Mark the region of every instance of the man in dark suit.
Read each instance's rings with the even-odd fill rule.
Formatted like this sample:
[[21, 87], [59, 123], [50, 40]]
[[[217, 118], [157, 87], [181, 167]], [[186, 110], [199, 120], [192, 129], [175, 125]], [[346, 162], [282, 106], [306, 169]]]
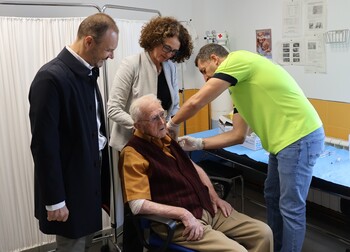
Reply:
[[99, 13], [90, 16], [83, 20], [79, 27], [76, 39], [73, 44], [64, 48], [57, 57], [40, 68], [33, 81], [29, 92], [30, 110], [29, 114], [32, 134], [31, 149], [34, 161], [35, 183], [35, 216], [39, 221], [40, 230], [44, 233], [56, 235], [57, 251], [84, 251], [91, 243], [94, 232], [101, 230], [102, 226], [102, 213], [101, 206], [109, 212], [110, 188], [107, 142], [104, 119], [102, 98], [96, 81], [99, 69], [108, 58], [113, 59], [115, 50], [118, 44], [119, 30], [114, 20], [106, 14]]

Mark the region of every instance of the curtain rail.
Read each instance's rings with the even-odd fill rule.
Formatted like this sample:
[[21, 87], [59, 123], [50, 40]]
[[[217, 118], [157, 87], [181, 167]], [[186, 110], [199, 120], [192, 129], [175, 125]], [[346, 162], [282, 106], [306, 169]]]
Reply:
[[25, 2], [21, 1], [15, 2], [17, 1], [12, 2], [6, 1], [2, 1], [4, 2], [0, 2], [0, 5], [5, 5], [24, 6], [51, 6], [74, 7], [92, 7], [96, 9], [100, 12], [103, 10], [97, 5], [93, 4], [75, 3], [65, 3], [55, 2], [51, 3], [47, 2]]
[[95, 4], [74, 3], [70, 3], [54, 2], [53, 3], [49, 2], [34, 2], [14, 1], [2, 1], [1, 3], [0, 1], [0, 5], [4, 5], [25, 6], [53, 6], [74, 7], [92, 7], [96, 8], [99, 12], [103, 12], [108, 8], [118, 9], [122, 10], [137, 11], [142, 12], [155, 13], [161, 16], [161, 15], [160, 11], [153, 9], [141, 8], [137, 7], [125, 6], [109, 4], [104, 5], [102, 8]]
[[137, 11], [142, 12], [155, 13], [161, 16], [161, 15], [160, 11], [154, 9], [150, 9], [135, 7], [125, 6], [109, 4], [107, 4], [102, 7], [102, 12], [106, 12], [104, 11], [108, 8], [120, 9], [123, 10]]

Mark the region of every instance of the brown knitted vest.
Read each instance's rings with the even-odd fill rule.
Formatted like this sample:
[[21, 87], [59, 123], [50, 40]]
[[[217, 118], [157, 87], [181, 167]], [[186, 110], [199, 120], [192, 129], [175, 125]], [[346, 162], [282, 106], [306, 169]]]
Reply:
[[185, 208], [193, 214], [199, 220], [202, 216], [203, 209], [207, 210], [214, 217], [214, 210], [212, 205], [207, 187], [202, 183], [196, 170], [188, 156], [174, 140], [171, 141], [170, 150], [175, 159], [168, 156], [156, 145], [134, 135], [130, 140], [127, 145], [132, 147], [146, 159], [148, 160], [150, 167], [148, 176], [149, 176], [152, 200], [159, 203]]

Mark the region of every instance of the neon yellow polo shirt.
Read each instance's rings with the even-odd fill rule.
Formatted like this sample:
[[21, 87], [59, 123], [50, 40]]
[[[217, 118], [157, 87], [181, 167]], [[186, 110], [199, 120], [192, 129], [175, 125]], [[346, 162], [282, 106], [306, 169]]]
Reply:
[[214, 74], [213, 78], [219, 78], [230, 82], [229, 92], [234, 103], [239, 113], [256, 134], [260, 137], [264, 149], [274, 154], [278, 153], [282, 149], [319, 128], [322, 123], [316, 111], [294, 79], [284, 68], [257, 54], [246, 51], [236, 51], [229, 54], [225, 60], [221, 63]]

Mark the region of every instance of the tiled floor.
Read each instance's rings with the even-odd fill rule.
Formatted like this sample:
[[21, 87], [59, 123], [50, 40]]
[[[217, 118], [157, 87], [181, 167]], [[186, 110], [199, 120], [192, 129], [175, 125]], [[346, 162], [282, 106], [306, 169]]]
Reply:
[[[350, 234], [348, 226], [333, 222], [324, 218], [321, 219], [317, 216], [312, 214], [308, 214], [308, 223], [306, 235], [302, 252], [345, 252], [347, 248], [350, 248], [350, 244], [340, 240], [332, 234], [344, 237], [350, 240]], [[263, 197], [261, 191], [252, 188], [246, 185], [245, 188], [245, 213], [255, 218], [266, 221], [266, 215], [265, 217], [266, 210], [263, 204]], [[240, 209], [240, 200], [233, 200], [229, 195], [228, 201], [232, 202], [239, 211]], [[95, 244], [94, 249], [90, 252], [96, 252], [100, 251], [100, 244]], [[109, 250], [118, 252], [118, 250], [114, 248]]]
[[[345, 237], [348, 240], [350, 240], [350, 231], [349, 227], [344, 224], [342, 225], [338, 223], [332, 223], [332, 220], [325, 218], [320, 219], [320, 217], [309, 213], [307, 217], [307, 228], [306, 235], [303, 247], [302, 252], [345, 252], [347, 248], [350, 248], [350, 244], [348, 244], [344, 241], [340, 241], [337, 236]], [[253, 217], [261, 220], [266, 222], [266, 210], [263, 204], [264, 200], [261, 192], [258, 192], [246, 186], [245, 191], [246, 198], [245, 203], [245, 213]], [[252, 200], [246, 199], [248, 198]]]
[[[306, 235], [302, 252], [345, 252], [347, 248], [350, 248], [350, 244], [340, 240], [337, 236], [344, 237], [348, 240], [350, 240], [350, 229], [349, 222], [347, 225], [338, 222], [334, 222], [331, 218], [322, 217], [312, 212], [307, 215], [307, 222], [308, 222]], [[263, 203], [264, 201], [261, 190], [258, 190], [246, 184], [245, 189], [245, 213], [264, 222], [266, 221], [266, 210]], [[120, 252], [112, 239], [104, 239], [103, 242], [94, 243], [94, 245], [90, 252]], [[233, 199], [230, 195], [227, 200], [234, 205], [236, 209], [240, 211], [240, 202], [239, 198]], [[37, 252], [50, 251], [47, 247], [36, 250], [29, 250], [32, 252], [36, 251]], [[119, 238], [118, 243], [120, 248], [121, 237]]]

